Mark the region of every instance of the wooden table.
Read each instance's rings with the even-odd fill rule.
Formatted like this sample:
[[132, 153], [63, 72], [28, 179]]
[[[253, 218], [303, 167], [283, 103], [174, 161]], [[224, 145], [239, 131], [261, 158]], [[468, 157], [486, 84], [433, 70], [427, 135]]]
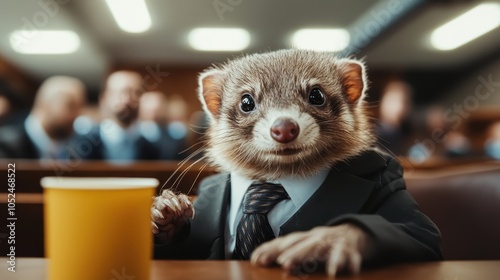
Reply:
[[[251, 266], [249, 262], [231, 261], [153, 261], [151, 280], [170, 279], [212, 279], [216, 280], [231, 279], [254, 279], [258, 280], [271, 279], [305, 279], [309, 280], [322, 279], [330, 279], [321, 273], [310, 275], [305, 274], [299, 275], [288, 275], [282, 272], [278, 267], [268, 268]], [[495, 280], [500, 279], [500, 260], [496, 261], [450, 261], [426, 263], [401, 264], [363, 271], [359, 276], [339, 276], [338, 279], [379, 280], [393, 279], [418, 280]], [[1, 265], [0, 280], [31, 280], [46, 279], [46, 260], [42, 258], [23, 258], [17, 259], [17, 272], [13, 273], [8, 271], [6, 265], [6, 258], [0, 258]]]

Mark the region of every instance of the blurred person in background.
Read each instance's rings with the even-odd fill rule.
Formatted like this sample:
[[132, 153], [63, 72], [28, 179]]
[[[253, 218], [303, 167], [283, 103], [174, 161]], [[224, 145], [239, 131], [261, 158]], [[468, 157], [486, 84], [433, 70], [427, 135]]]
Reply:
[[424, 124], [413, 145], [408, 151], [408, 155], [413, 162], [420, 163], [432, 158], [458, 157], [470, 155], [470, 148], [471, 150], [470, 140], [458, 129], [452, 130], [449, 124], [444, 120], [445, 110], [442, 106], [434, 105], [428, 108], [425, 112], [423, 124]]
[[167, 104], [167, 119], [168, 123], [167, 128], [167, 132], [170, 138], [187, 143], [188, 135], [188, 122], [189, 124], [188, 115], [188, 106], [185, 100], [181, 96], [177, 95], [174, 95], [169, 98], [169, 102]]
[[420, 126], [417, 129], [417, 134], [413, 145], [409, 148], [408, 153], [410, 160], [416, 163], [421, 163], [432, 157], [443, 154], [443, 144], [445, 140], [448, 129], [446, 126], [443, 115], [445, 110], [439, 105], [433, 105], [424, 110], [419, 122]]
[[443, 145], [444, 145], [444, 156], [451, 158], [470, 156], [472, 153], [471, 141], [463, 132], [456, 130], [451, 130], [446, 134]]
[[384, 90], [380, 103], [379, 120], [377, 129], [378, 141], [379, 147], [392, 153], [397, 156], [406, 154], [411, 129], [410, 114], [412, 109], [411, 90], [408, 84], [400, 80], [396, 80], [388, 83]]
[[99, 107], [96, 105], [88, 105], [82, 109], [82, 113], [76, 118], [73, 124], [74, 129], [75, 133], [79, 135], [79, 136], [86, 135], [99, 123], [101, 122], [101, 115]]
[[500, 160], [500, 120], [499, 120], [490, 125], [489, 129], [488, 130], [487, 138], [485, 144], [485, 151], [488, 156], [495, 159]]
[[171, 125], [168, 120], [168, 109], [173, 107], [169, 106], [168, 105], [167, 99], [164, 93], [157, 91], [143, 93], [140, 100], [139, 111], [140, 129], [142, 136], [157, 146], [160, 151], [160, 159], [165, 160], [178, 160], [183, 158], [183, 154], [181, 153], [185, 148], [186, 131], [179, 137], [178, 133], [176, 134], [169, 133], [169, 128]]
[[64, 76], [54, 76], [44, 81], [37, 92], [32, 109], [25, 121], [18, 124], [14, 124], [0, 128], [0, 157], [5, 158], [54, 159], [69, 159], [72, 150], [73, 140], [73, 122], [78, 115], [85, 104], [85, 87], [81, 81], [75, 78]]
[[86, 135], [82, 136], [90, 140], [93, 146], [90, 152], [85, 155], [83, 159], [104, 160], [116, 163], [125, 163], [141, 159], [158, 159], [159, 152], [155, 145], [143, 137], [140, 133], [137, 121], [139, 103], [139, 99], [143, 93], [142, 78], [139, 73], [131, 71], [117, 71], [108, 76], [100, 97], [99, 104], [103, 120]]
[[9, 124], [20, 123], [24, 121], [29, 112], [24, 108], [28, 107], [24, 104], [25, 100], [23, 100], [24, 94], [13, 89], [6, 78], [0, 76], [0, 126]]

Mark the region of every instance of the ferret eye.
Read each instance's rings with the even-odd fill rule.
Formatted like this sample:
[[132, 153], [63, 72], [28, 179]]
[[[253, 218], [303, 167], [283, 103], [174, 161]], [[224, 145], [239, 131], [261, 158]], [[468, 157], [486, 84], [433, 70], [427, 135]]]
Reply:
[[241, 99], [240, 107], [243, 112], [249, 112], [255, 110], [255, 102], [253, 98], [250, 94], [244, 94]]
[[325, 97], [323, 93], [320, 88], [314, 87], [309, 94], [309, 102], [311, 105], [320, 106], [325, 104]]

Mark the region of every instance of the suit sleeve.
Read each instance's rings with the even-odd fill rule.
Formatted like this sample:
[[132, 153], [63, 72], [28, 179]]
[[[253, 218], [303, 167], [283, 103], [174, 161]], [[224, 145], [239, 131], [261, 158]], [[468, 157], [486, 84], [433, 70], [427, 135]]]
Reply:
[[185, 240], [189, 234], [192, 226], [189, 221], [181, 230], [176, 236], [172, 242], [166, 244], [158, 241], [156, 237], [153, 237], [154, 246], [153, 249], [153, 253], [154, 259], [188, 259], [185, 253], [185, 243], [184, 245]]
[[401, 168], [396, 161], [390, 160], [385, 171], [379, 177], [389, 179], [388, 183], [382, 186], [374, 195], [371, 207], [364, 213], [343, 215], [332, 220], [327, 224], [334, 225], [346, 223], [352, 223], [362, 228], [371, 235], [373, 242], [372, 254], [367, 263], [372, 264], [405, 261], [423, 261], [442, 260], [442, 255], [440, 246], [441, 238], [439, 230], [429, 218], [420, 211], [417, 204], [406, 189], [402, 174]]
[[227, 214], [225, 210], [228, 198], [228, 188], [224, 187], [227, 182], [227, 175], [221, 174], [205, 178], [200, 184], [198, 191], [198, 197], [194, 203], [195, 213], [194, 217], [176, 236], [173, 241], [167, 244], [155, 244], [155, 258], [160, 259], [189, 259], [193, 260], [214, 259], [224, 259], [224, 244], [225, 246], [224, 235], [225, 223]]

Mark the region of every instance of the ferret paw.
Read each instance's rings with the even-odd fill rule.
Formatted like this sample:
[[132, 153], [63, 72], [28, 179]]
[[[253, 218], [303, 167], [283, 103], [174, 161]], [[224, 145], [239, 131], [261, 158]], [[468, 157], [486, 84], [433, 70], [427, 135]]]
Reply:
[[171, 190], [164, 190], [161, 195], [155, 197], [151, 208], [152, 227], [152, 231], [158, 241], [164, 243], [170, 242], [178, 232], [182, 229], [186, 222], [194, 217], [195, 211], [193, 205], [187, 196], [184, 194], [175, 195]]

